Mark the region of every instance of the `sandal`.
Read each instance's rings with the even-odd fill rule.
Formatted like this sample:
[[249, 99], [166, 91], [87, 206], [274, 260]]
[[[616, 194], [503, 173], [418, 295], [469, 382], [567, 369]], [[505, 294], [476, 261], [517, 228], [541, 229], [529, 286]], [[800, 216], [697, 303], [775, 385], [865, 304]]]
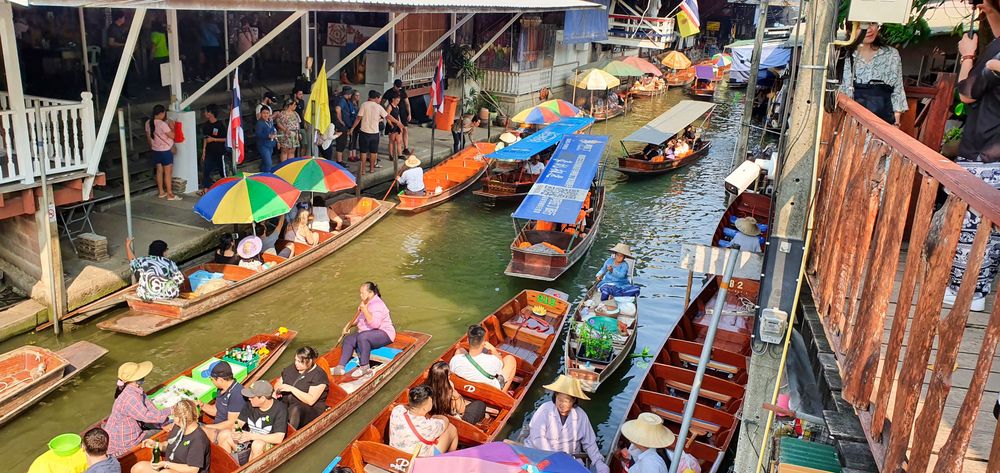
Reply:
[[166, 200], [171, 201], [179, 201], [183, 200], [181, 197], [174, 195], [166, 198]]
[[157, 198], [163, 199], [167, 197], [167, 195], [165, 194], [161, 194], [157, 196], [159, 197]]
[[377, 164], [373, 167], [376, 168], [382, 168], [382, 165], [381, 164]]

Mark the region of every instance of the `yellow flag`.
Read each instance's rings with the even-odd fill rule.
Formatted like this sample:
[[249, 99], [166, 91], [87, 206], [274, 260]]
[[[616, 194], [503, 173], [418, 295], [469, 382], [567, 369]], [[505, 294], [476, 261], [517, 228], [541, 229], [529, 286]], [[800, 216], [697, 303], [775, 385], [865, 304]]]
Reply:
[[700, 29], [692, 23], [684, 11], [679, 11], [676, 16], [676, 23], [681, 36], [682, 37], [688, 37], [699, 33]]
[[327, 75], [325, 69], [325, 60], [315, 80], [304, 114], [305, 121], [312, 124], [318, 133], [324, 133], [331, 123], [330, 107], [327, 83]]

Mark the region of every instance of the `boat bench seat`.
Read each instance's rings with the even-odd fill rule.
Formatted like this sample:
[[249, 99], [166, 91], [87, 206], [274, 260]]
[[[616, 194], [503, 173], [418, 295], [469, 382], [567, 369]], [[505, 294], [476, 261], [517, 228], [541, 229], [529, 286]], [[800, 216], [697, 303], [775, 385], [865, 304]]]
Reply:
[[[718, 433], [721, 429], [721, 426], [698, 419], [694, 418], [691, 421], [690, 430], [697, 436], [707, 436]], [[650, 406], [651, 411], [662, 418], [681, 425], [683, 418], [683, 414], [659, 407], [655, 406]]]
[[[739, 372], [738, 368], [732, 365], [711, 360], [709, 360], [707, 367], [714, 370], [732, 374], [735, 374]], [[686, 353], [678, 353], [678, 357], [683, 361], [697, 366], [699, 364], [700, 358]]]
[[[727, 404], [732, 401], [733, 397], [725, 394], [712, 391], [702, 387], [699, 391], [699, 396], [725, 404]], [[666, 386], [685, 392], [690, 393], [692, 390], [692, 385], [669, 379], [665, 381]]]

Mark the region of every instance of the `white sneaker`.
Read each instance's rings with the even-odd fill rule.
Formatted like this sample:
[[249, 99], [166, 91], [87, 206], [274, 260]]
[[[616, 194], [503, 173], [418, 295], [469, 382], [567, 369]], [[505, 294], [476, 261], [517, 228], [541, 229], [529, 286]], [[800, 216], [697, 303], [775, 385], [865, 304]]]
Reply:
[[[973, 311], [981, 312], [985, 310], [985, 295], [975, 292], [971, 302], [970, 310]], [[957, 298], [957, 291], [954, 291], [951, 287], [947, 287], [945, 292], [943, 301], [946, 306], [953, 306]]]
[[352, 378], [361, 378], [372, 374], [372, 370], [366, 366], [361, 366], [351, 372]]
[[944, 305], [949, 306], [953, 306], [957, 297], [957, 291], [953, 290], [950, 286], [946, 288], [943, 301]]

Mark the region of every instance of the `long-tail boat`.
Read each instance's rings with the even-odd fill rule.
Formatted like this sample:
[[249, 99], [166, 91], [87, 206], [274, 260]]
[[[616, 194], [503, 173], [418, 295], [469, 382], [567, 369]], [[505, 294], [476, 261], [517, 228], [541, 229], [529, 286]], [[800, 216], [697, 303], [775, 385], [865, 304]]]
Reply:
[[58, 351], [54, 351], [31, 345], [18, 348], [0, 355], [0, 425], [12, 420], [15, 416], [27, 409], [64, 384], [109, 351], [88, 341], [80, 341]]
[[604, 136], [582, 135], [568, 135], [562, 141], [541, 175], [513, 215], [515, 222], [519, 219], [528, 221], [520, 227], [511, 247], [512, 258], [505, 270], [505, 275], [547, 281], [553, 281], [581, 259], [596, 239], [603, 212], [605, 190], [599, 170], [608, 138]]
[[399, 211], [414, 213], [426, 210], [441, 204], [453, 198], [479, 180], [486, 170], [487, 162], [483, 155], [493, 152], [495, 144], [491, 143], [476, 143], [449, 157], [425, 172], [424, 177], [425, 195], [419, 196], [406, 195], [402, 190], [397, 194], [401, 203], [395, 208]]
[[762, 238], [766, 238], [771, 210], [771, 200], [769, 196], [752, 192], [743, 191], [731, 202], [720, 221], [712, 237], [712, 246], [727, 247], [729, 242], [736, 232], [735, 223], [738, 218], [753, 217], [758, 223]]
[[[457, 390], [467, 399], [484, 401], [487, 406], [487, 417], [474, 425], [452, 416], [448, 421], [457, 428], [460, 447], [468, 447], [494, 441], [524, 398], [554, 347], [570, 308], [566, 294], [550, 289], [544, 292], [524, 290], [484, 319], [480, 324], [487, 330], [487, 340], [503, 354], [511, 354], [517, 361], [517, 371], [509, 391], [505, 392], [490, 385], [465, 380], [452, 373], [451, 380]], [[397, 405], [407, 402], [407, 388], [371, 421], [340, 455], [339, 465], [350, 467], [356, 472], [371, 471], [404, 472], [414, 452], [404, 452], [389, 446], [388, 424], [391, 411]], [[535, 324], [531, 326], [526, 322], [537, 319], [525, 316], [525, 310], [538, 305], [546, 307], [545, 325]], [[435, 360], [449, 362], [459, 348], [468, 349], [467, 337], [463, 337]], [[426, 383], [426, 369], [407, 387], [412, 387]]]
[[715, 71], [713, 66], [709, 65], [698, 65], [693, 67], [695, 68], [695, 79], [688, 91], [697, 98], [713, 98], [715, 93], [717, 83], [715, 80]]
[[[578, 304], [571, 320], [571, 324], [564, 351], [566, 374], [580, 381], [582, 389], [588, 392], [595, 392], [607, 378], [629, 359], [635, 345], [639, 324], [638, 297], [627, 297], [628, 303], [622, 300], [617, 303], [617, 313], [603, 316], [598, 309], [602, 306], [601, 293], [596, 284], [588, 290], [583, 301]], [[626, 306], [634, 309], [633, 313], [623, 313]], [[629, 262], [630, 274], [634, 266], [634, 260]], [[595, 353], [588, 354], [588, 348]], [[601, 351], [606, 351], [607, 355], [602, 355]]]
[[534, 183], [523, 171], [523, 162], [536, 155], [547, 157], [549, 153], [564, 136], [569, 134], [584, 133], [591, 127], [595, 120], [589, 117], [568, 117], [551, 124], [512, 144], [490, 153], [486, 156], [490, 161], [481, 189], [474, 191], [473, 194], [495, 203], [502, 202], [518, 202], [525, 197]]
[[695, 71], [693, 67], [687, 67], [689, 68], [668, 72], [664, 74], [664, 79], [668, 87], [685, 86], [692, 83], [695, 77]]
[[[262, 377], [277, 361], [297, 335], [298, 331], [281, 328], [274, 333], [265, 333], [257, 334], [216, 353], [208, 360], [184, 370], [146, 391], [156, 405], [157, 401], [155, 396], [177, 380], [185, 378], [203, 377], [199, 368], [206, 369], [216, 360], [229, 362], [234, 368], [234, 372], [245, 371], [245, 376], [233, 376], [247, 386]], [[256, 352], [256, 357], [245, 360], [232, 358], [235, 350], [241, 353]], [[105, 418], [90, 427], [103, 426], [107, 419]], [[131, 452], [122, 456], [129, 456]], [[165, 405], [160, 407], [170, 407]]]
[[696, 139], [690, 151], [686, 154], [669, 159], [663, 156], [657, 156], [651, 159], [646, 159], [641, 152], [629, 152], [624, 142], [635, 142], [661, 146], [681, 133], [695, 121], [707, 113], [710, 116], [715, 104], [690, 100], [684, 100], [679, 103], [628, 136], [621, 141], [627, 155], [619, 158], [616, 170], [631, 177], [639, 177], [659, 175], [684, 167], [699, 160], [708, 154], [712, 143], [707, 140]]
[[[182, 323], [244, 298], [281, 280], [307, 267], [340, 249], [384, 217], [395, 204], [366, 197], [348, 197], [330, 204], [331, 212], [350, 218], [350, 226], [341, 231], [328, 232], [318, 231], [319, 243], [313, 246], [292, 242], [287, 243], [294, 246], [293, 256], [287, 259], [276, 255], [266, 253], [262, 255], [265, 262], [274, 266], [262, 271], [257, 271], [236, 265], [207, 263], [194, 266], [184, 271], [186, 279], [181, 288], [181, 296], [171, 300], [143, 301], [133, 291], [125, 296], [130, 308], [127, 312], [97, 324], [99, 329], [141, 336], [150, 335]], [[206, 293], [192, 292], [189, 276], [200, 271], [220, 275], [226, 284], [222, 287]]]
[[[342, 376], [333, 376], [329, 368], [338, 364], [342, 347], [335, 347], [320, 356], [315, 363], [327, 373], [329, 390], [326, 402], [327, 409], [314, 420], [298, 429], [289, 426], [284, 440], [268, 450], [261, 456], [240, 466], [233, 456], [216, 444], [212, 444], [210, 472], [215, 473], [259, 473], [272, 471], [303, 450], [333, 428], [367, 401], [401, 370], [430, 339], [430, 335], [409, 331], [399, 331], [391, 344], [372, 352], [371, 365], [374, 374], [353, 379], [350, 371]], [[137, 462], [151, 460], [152, 452], [147, 448], [139, 448], [119, 458], [124, 472]], [[154, 439], [165, 440], [167, 432], [160, 432]], [[276, 378], [271, 381], [272, 385], [278, 382]]]

